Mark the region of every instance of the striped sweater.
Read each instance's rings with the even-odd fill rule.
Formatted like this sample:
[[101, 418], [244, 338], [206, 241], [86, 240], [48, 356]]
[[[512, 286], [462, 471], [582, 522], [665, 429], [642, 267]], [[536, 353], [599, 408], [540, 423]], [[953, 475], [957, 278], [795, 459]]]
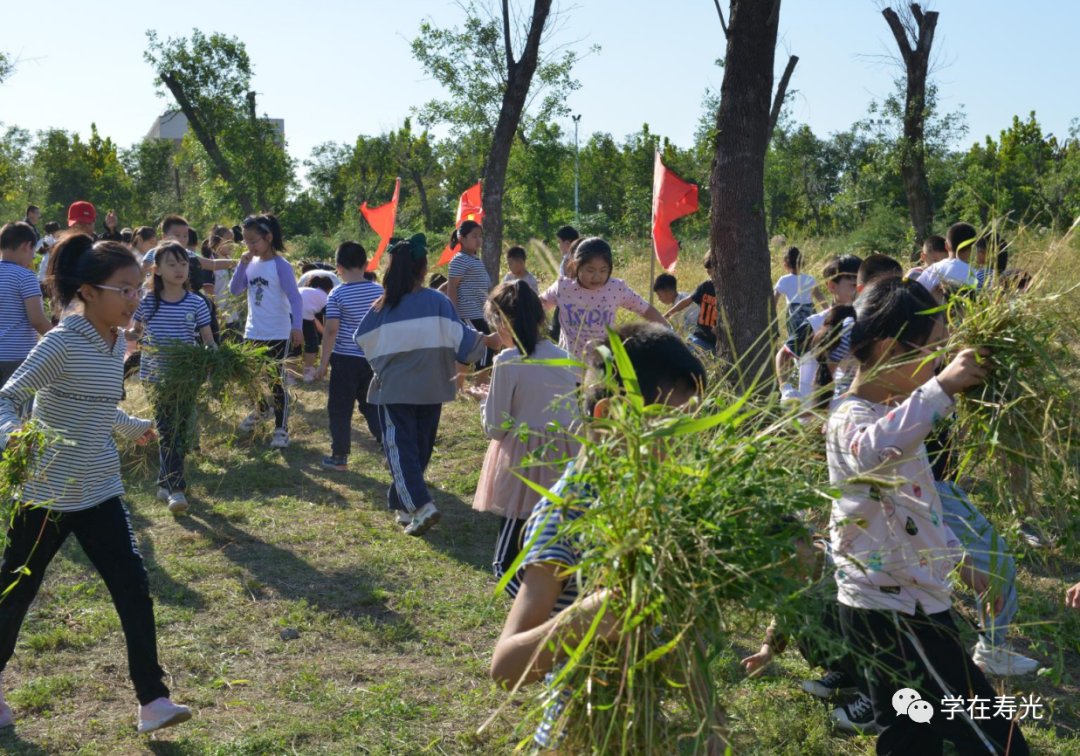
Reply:
[[22, 501], [57, 511], [75, 511], [90, 508], [123, 493], [118, 452], [112, 435], [114, 431], [134, 441], [150, 428], [152, 421], [131, 417], [116, 405], [123, 397], [123, 372], [125, 341], [121, 333], [110, 347], [87, 319], [80, 315], [68, 315], [59, 325], [44, 336], [9, 381], [0, 390], [0, 448], [6, 447], [9, 434], [20, 426], [20, 409], [34, 396], [32, 417], [60, 439], [49, 445], [36, 463], [33, 477], [23, 486]]
[[453, 401], [456, 393], [456, 362], [469, 363], [479, 360], [485, 347], [481, 335], [459, 319], [449, 299], [438, 291], [422, 288], [408, 294], [392, 309], [370, 310], [360, 323], [354, 338], [372, 366], [374, 377], [369, 386], [368, 401], [374, 404], [435, 404]]

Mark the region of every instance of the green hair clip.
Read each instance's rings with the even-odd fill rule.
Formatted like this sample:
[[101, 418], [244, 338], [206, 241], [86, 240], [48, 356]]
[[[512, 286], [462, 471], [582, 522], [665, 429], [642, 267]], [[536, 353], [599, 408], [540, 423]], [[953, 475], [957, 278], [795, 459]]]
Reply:
[[425, 234], [416, 234], [408, 239], [408, 243], [410, 247], [413, 261], [427, 258], [426, 238]]

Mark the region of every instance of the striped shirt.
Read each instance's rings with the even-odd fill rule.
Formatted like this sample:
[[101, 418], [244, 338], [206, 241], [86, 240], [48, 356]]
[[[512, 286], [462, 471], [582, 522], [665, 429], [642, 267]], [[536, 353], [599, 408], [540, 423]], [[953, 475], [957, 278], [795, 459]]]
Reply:
[[144, 324], [143, 345], [147, 347], [140, 361], [140, 380], [156, 382], [163, 364], [163, 358], [156, 354], [155, 348], [170, 342], [177, 342], [185, 344], [195, 344], [198, 330], [211, 324], [210, 311], [204, 299], [186, 290], [182, 299], [176, 302], [160, 299], [151, 293], [142, 299], [134, 315], [134, 321]]
[[39, 282], [33, 271], [9, 261], [0, 261], [0, 361], [15, 361], [24, 359], [37, 343], [38, 333], [30, 323], [26, 310], [26, 301], [35, 297], [40, 298], [42, 294]]
[[336, 287], [331, 291], [326, 303], [325, 320], [336, 319], [340, 321], [339, 328], [332, 351], [337, 354], [364, 358], [365, 353], [354, 339], [357, 329], [375, 301], [382, 295], [383, 289], [380, 285], [366, 280], [344, 283]]
[[123, 375], [126, 344], [122, 334], [118, 335], [111, 346], [104, 341], [92, 324], [81, 315], [69, 315], [43, 337], [16, 372], [0, 391], [0, 447], [6, 446], [9, 434], [21, 425], [20, 412], [33, 399], [32, 418], [58, 437], [35, 461], [32, 477], [22, 488], [22, 502], [58, 511], [76, 511], [92, 507], [123, 493], [119, 456], [113, 436], [114, 431], [131, 440], [141, 437], [151, 425], [151, 421], [132, 417], [117, 406], [123, 397]]
[[470, 320], [484, 318], [484, 307], [491, 285], [491, 281], [485, 266], [478, 256], [470, 255], [460, 251], [451, 260], [449, 266], [449, 278], [462, 278], [457, 288], [457, 313], [460, 318]]
[[[559, 480], [550, 488], [551, 492], [561, 498], [570, 500], [560, 505], [545, 497], [536, 504], [522, 532], [522, 548], [527, 550], [517, 574], [511, 578], [507, 585], [507, 592], [513, 596], [517, 595], [527, 567], [534, 564], [554, 564], [569, 570], [576, 567], [581, 557], [581, 547], [559, 532], [565, 525], [579, 518], [589, 506], [588, 499], [574, 495], [581, 492], [579, 487], [574, 484], [574, 464], [572, 460], [567, 466]], [[576, 601], [582, 589], [582, 575], [576, 570], [569, 573], [550, 615], [555, 616], [569, 607]]]

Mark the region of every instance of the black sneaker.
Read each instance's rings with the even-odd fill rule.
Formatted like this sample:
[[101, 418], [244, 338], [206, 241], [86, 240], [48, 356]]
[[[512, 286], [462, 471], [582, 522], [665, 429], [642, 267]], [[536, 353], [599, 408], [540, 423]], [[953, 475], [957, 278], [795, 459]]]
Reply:
[[803, 680], [802, 685], [803, 690], [818, 698], [827, 699], [837, 694], [857, 691], [857, 687], [854, 680], [844, 673], [837, 671], [828, 671], [823, 677], [817, 680]]
[[830, 713], [830, 717], [839, 730], [860, 734], [875, 734], [880, 730], [876, 724], [871, 699], [860, 692], [853, 701], [835, 709]]
[[322, 461], [322, 467], [326, 469], [342, 472], [346, 472], [348, 469], [348, 456], [325, 456]]

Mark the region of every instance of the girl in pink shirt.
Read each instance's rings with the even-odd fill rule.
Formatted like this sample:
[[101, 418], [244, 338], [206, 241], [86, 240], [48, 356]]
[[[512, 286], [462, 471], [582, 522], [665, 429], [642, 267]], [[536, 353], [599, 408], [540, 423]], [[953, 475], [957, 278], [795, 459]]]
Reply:
[[566, 276], [560, 278], [540, 296], [545, 309], [557, 308], [560, 327], [559, 346], [583, 362], [590, 343], [606, 339], [606, 329], [615, 327], [616, 312], [620, 307], [636, 312], [648, 320], [667, 326], [667, 322], [659, 312], [626, 284], [623, 280], [611, 277], [613, 266], [611, 248], [607, 242], [597, 237], [589, 237], [578, 244], [566, 268]]

